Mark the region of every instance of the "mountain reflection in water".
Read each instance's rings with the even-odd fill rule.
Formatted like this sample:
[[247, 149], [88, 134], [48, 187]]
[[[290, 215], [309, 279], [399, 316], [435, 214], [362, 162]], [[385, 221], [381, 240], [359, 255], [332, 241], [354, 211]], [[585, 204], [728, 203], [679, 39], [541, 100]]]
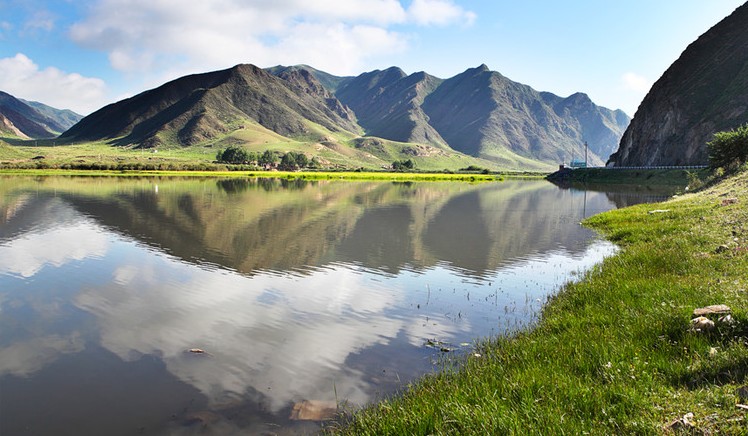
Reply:
[[[477, 184], [453, 183], [315, 182], [263, 179], [5, 177], [0, 185], [0, 431], [6, 434], [132, 434], [195, 433], [194, 423], [212, 434], [267, 431], [293, 433], [315, 432], [318, 424], [288, 420], [293, 404], [305, 400], [337, 401], [359, 406], [391, 393], [433, 368], [441, 351], [425, 346], [430, 339], [458, 352], [468, 352], [471, 340], [522, 327], [533, 320], [546, 296], [615, 249], [578, 224], [582, 218], [617, 206], [606, 193], [561, 189], [540, 180]], [[627, 203], [636, 197], [618, 193]], [[189, 353], [191, 347], [208, 353]]]

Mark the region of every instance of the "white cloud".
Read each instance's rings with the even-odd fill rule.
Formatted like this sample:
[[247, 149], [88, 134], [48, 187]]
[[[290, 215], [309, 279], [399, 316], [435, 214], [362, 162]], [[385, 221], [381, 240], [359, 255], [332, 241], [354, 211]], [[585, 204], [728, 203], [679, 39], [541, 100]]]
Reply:
[[470, 25], [476, 20], [476, 14], [470, 11], [467, 11], [449, 1], [441, 0], [414, 0], [408, 10], [408, 15], [414, 22], [420, 25], [439, 25], [441, 26], [456, 23]]
[[9, 22], [5, 21], [0, 21], [0, 40], [1, 40], [5, 39], [7, 34], [13, 29], [13, 25]]
[[108, 53], [111, 65], [120, 71], [145, 73], [159, 71], [162, 75], [172, 73], [170, 78], [187, 73], [228, 67], [240, 63], [252, 63], [262, 66], [307, 63], [336, 74], [358, 74], [365, 64], [382, 55], [407, 50], [410, 35], [392, 30], [391, 26], [411, 23], [422, 25], [470, 24], [476, 16], [447, 0], [415, 0], [406, 11], [399, 0], [336, 0], [321, 2], [302, 0], [258, 0], [252, 1], [230, 0], [215, 1], [139, 0], [101, 0], [90, 9], [90, 14], [71, 28], [70, 37], [79, 44]]
[[643, 93], [648, 91], [651, 87], [652, 83], [645, 77], [632, 72], [627, 72], [622, 76], [622, 80], [626, 88], [634, 91]]
[[40, 10], [35, 12], [29, 20], [24, 24], [23, 31], [26, 34], [35, 34], [39, 32], [51, 32], [55, 27], [55, 17], [48, 11], [44, 10]]
[[106, 85], [102, 79], [86, 77], [76, 73], [67, 73], [56, 68], [50, 67], [42, 69], [24, 54], [19, 53], [12, 57], [0, 58], [0, 89], [12, 95], [29, 100], [36, 100], [48, 105], [62, 109], [71, 109], [82, 114], [86, 114], [102, 106], [105, 102]]

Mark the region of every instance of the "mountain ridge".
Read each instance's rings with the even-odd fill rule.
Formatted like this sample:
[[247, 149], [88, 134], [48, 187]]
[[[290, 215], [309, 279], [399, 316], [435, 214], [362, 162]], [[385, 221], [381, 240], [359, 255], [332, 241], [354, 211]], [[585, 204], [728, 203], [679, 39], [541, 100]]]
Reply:
[[38, 102], [32, 102], [17, 98], [0, 90], [0, 132], [11, 136], [23, 139], [45, 139], [54, 138], [84, 117], [69, 110], [62, 110], [51, 107]]
[[[585, 140], [590, 143], [590, 164], [601, 164], [603, 153], [616, 145], [629, 118], [625, 114], [598, 106], [582, 93], [565, 98], [536, 91], [527, 85], [512, 81], [484, 64], [447, 79], [438, 78], [422, 71], [408, 75], [398, 67], [370, 71], [354, 77], [338, 77], [305, 65], [279, 66], [263, 69], [250, 64], [239, 64], [229, 69], [185, 76], [103, 108], [86, 117], [61, 135], [60, 139], [68, 142], [101, 141], [147, 148], [175, 144], [180, 146], [209, 145], [229, 136], [237, 143], [243, 142], [235, 132], [254, 125], [292, 140], [315, 144], [346, 154], [364, 144], [374, 145], [372, 158], [388, 159], [392, 156], [373, 143], [379, 138], [392, 142], [395, 152], [426, 156], [441, 150], [446, 153], [458, 152], [509, 167], [519, 167], [530, 161], [549, 166], [583, 156]], [[583, 104], [572, 104], [580, 95], [585, 96]], [[373, 137], [370, 142], [362, 137]]]

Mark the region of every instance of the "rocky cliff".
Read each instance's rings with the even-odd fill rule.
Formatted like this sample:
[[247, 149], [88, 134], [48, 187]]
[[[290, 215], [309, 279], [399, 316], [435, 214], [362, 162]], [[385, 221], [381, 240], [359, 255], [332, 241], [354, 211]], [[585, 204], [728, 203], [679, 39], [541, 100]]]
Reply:
[[631, 123], [621, 139], [618, 151], [610, 157], [609, 162], [617, 166], [684, 165], [708, 164], [707, 144], [715, 132], [731, 129], [748, 122], [748, 2], [701, 36], [686, 49], [653, 86], [639, 107]]

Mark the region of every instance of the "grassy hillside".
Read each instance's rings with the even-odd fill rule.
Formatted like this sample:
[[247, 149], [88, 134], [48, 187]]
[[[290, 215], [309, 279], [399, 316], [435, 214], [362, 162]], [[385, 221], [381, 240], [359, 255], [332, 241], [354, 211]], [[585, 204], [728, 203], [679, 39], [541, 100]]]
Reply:
[[[292, 151], [305, 153], [309, 157], [317, 157], [323, 164], [323, 169], [336, 170], [349, 170], [362, 169], [370, 171], [380, 171], [387, 168], [395, 161], [411, 159], [415, 163], [417, 171], [454, 171], [472, 166], [491, 170], [528, 171], [549, 171], [548, 167], [529, 160], [527, 165], [498, 165], [494, 162], [418, 144], [402, 143], [374, 138], [363, 138], [342, 132], [332, 133], [321, 127], [309, 124], [310, 137], [299, 140], [290, 140], [255, 124], [248, 123], [245, 128], [225, 134], [200, 145], [185, 147], [173, 145], [153, 149], [113, 146], [105, 142], [90, 142], [68, 145], [60, 145], [54, 140], [27, 141], [9, 138], [0, 143], [0, 168], [81, 169], [196, 170], [232, 170], [240, 167], [214, 163], [217, 152], [231, 145], [241, 144], [249, 151], [261, 152], [268, 150], [284, 153]], [[166, 143], [171, 140], [165, 133], [160, 139]]]
[[[660, 204], [646, 204], [609, 212], [585, 221], [622, 247], [620, 252], [589, 272], [580, 283], [571, 284], [549, 301], [537, 326], [532, 330], [480, 342], [474, 353], [444, 366], [444, 370], [421, 380], [402, 394], [354, 414], [346, 423], [327, 427], [330, 433], [365, 435], [400, 434], [658, 434], [748, 434], [748, 385], [748, 227], [748, 171], [701, 192], [682, 196]], [[717, 321], [713, 329], [697, 330], [692, 327], [693, 309], [714, 304], [726, 304], [732, 309], [731, 321]]]

